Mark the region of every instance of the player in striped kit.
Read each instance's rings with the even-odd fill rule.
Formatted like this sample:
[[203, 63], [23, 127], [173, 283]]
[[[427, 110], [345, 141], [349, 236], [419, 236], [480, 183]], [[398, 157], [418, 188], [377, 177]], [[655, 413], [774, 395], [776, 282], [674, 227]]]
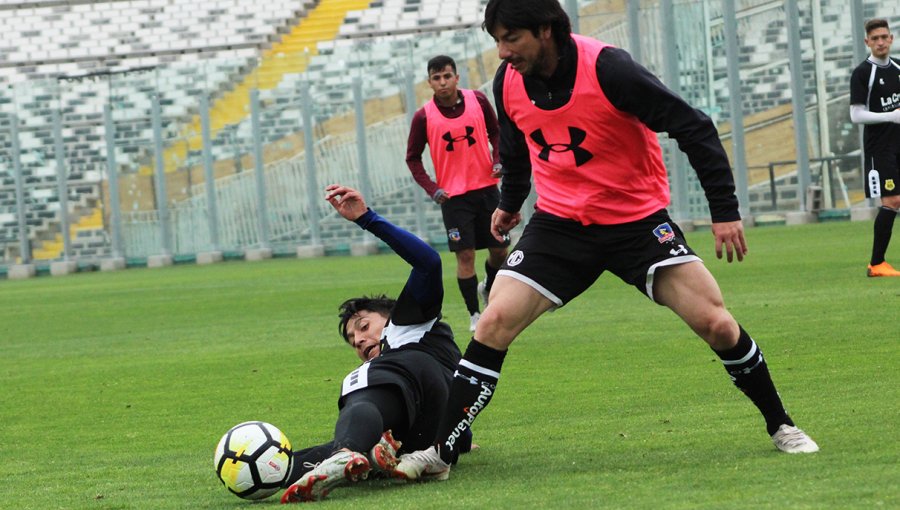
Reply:
[[865, 42], [872, 53], [852, 72], [850, 86], [850, 115], [853, 123], [863, 124], [864, 149], [865, 191], [867, 198], [879, 198], [881, 204], [874, 222], [873, 247], [867, 273], [868, 277], [900, 276], [900, 272], [893, 268], [884, 258], [891, 239], [893, 225], [900, 206], [900, 62], [889, 55], [893, 39], [886, 19], [871, 19], [865, 25], [866, 35]]

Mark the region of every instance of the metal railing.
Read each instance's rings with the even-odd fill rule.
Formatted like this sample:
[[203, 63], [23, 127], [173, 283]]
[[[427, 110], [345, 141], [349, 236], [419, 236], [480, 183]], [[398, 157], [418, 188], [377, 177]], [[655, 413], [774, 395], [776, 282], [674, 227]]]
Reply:
[[[862, 179], [862, 169], [859, 165], [860, 159], [858, 153], [850, 154], [808, 159], [812, 166], [818, 165], [818, 173], [813, 174], [811, 186], [819, 187], [825, 194], [825, 202], [816, 206], [810, 206], [809, 210], [817, 210], [823, 208], [832, 208], [837, 202], [836, 193], [840, 193], [843, 201], [848, 209], [852, 204], [842, 173], [846, 171], [841, 169], [841, 164], [849, 161], [852, 165], [850, 169], [858, 170]], [[769, 183], [771, 198], [771, 205], [773, 210], [778, 210], [778, 188], [775, 181], [786, 177], [786, 175], [776, 176], [776, 168], [784, 166], [798, 166], [798, 160], [772, 161], [767, 165], [769, 176]], [[797, 189], [798, 194], [808, 190]], [[837, 186], [831, 185], [836, 181]]]

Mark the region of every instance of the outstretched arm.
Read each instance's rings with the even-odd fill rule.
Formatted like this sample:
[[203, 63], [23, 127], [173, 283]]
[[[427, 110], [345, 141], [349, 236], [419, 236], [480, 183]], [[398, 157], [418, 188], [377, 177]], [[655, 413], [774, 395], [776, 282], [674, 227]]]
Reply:
[[402, 258], [413, 267], [406, 285], [406, 289], [425, 311], [435, 305], [439, 307], [443, 297], [443, 289], [441, 261], [439, 254], [429, 245], [411, 233], [394, 225], [368, 208], [362, 195], [354, 188], [333, 184], [326, 187], [326, 199], [340, 215], [370, 232], [386, 243]]
[[850, 109], [850, 114], [851, 122], [857, 124], [900, 123], [900, 108], [889, 112], [871, 112], [863, 104], [851, 104]]
[[366, 213], [369, 210], [361, 193], [352, 188], [335, 184], [326, 187], [326, 194], [325, 198], [340, 215], [346, 219], [354, 222]]

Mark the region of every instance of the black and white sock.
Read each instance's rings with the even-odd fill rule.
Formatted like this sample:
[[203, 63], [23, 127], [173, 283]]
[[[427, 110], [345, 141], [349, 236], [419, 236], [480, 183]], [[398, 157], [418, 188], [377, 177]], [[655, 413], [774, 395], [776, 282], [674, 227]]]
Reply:
[[477, 416], [489, 403], [495, 391], [503, 361], [507, 351], [499, 351], [478, 342], [473, 338], [470, 342], [463, 357], [458, 366], [451, 386], [447, 409], [438, 437], [438, 449], [443, 460], [449, 464], [455, 463], [459, 453], [458, 443], [463, 432], [471, 426]]
[[726, 370], [734, 383], [756, 406], [764, 417], [769, 435], [774, 434], [782, 424], [794, 425], [784, 408], [773, 382], [761, 351], [746, 331], [741, 326], [739, 339], [736, 346], [726, 351], [714, 351], [721, 359]]

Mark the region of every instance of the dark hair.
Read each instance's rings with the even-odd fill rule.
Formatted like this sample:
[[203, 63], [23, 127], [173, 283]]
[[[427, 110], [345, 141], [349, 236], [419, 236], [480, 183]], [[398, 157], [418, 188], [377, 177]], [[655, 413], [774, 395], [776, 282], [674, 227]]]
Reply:
[[377, 295], [375, 296], [365, 296], [349, 299], [342, 303], [339, 307], [339, 312], [338, 316], [340, 319], [338, 327], [339, 333], [345, 342], [349, 343], [347, 336], [347, 325], [351, 318], [360, 311], [366, 311], [378, 313], [388, 318], [397, 301], [384, 295]]
[[440, 72], [449, 64], [452, 68], [455, 75], [457, 72], [456, 62], [451, 57], [444, 55], [439, 55], [430, 59], [427, 64], [427, 72], [429, 75], [433, 72]]
[[874, 18], [876, 19], [871, 19], [865, 23], [865, 29], [867, 37], [872, 30], [880, 28], [885, 28], [889, 30], [888, 20], [880, 18]]
[[568, 42], [572, 31], [570, 20], [568, 16], [557, 0], [490, 0], [486, 6], [482, 28], [492, 35], [498, 24], [510, 30], [527, 29], [537, 36], [541, 27], [549, 26], [554, 40], [558, 48], [563, 48]]

